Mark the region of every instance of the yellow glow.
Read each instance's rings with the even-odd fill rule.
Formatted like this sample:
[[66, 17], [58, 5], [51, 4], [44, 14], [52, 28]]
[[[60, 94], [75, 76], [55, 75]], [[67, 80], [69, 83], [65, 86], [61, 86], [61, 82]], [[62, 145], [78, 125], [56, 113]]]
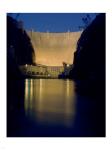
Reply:
[[28, 108], [28, 79], [26, 79], [25, 82], [25, 112], [27, 112]]
[[68, 79], [66, 81], [67, 85], [66, 83], [67, 92], [65, 93], [67, 93], [67, 97], [69, 97], [70, 92], [69, 89], [70, 91], [69, 87], [70, 89], [69, 85], [70, 83]]
[[41, 110], [42, 108], [42, 79], [39, 79], [39, 98], [38, 109]]
[[29, 93], [30, 91], [30, 107], [32, 110], [32, 106], [33, 94], [33, 79], [31, 79], [30, 82], [30, 88], [31, 86]]
[[36, 61], [36, 63], [45, 65], [50, 66], [62, 66], [63, 61], [64, 62], [68, 62], [66, 63], [72, 64], [73, 62], [73, 55], [75, 50], [76, 52], [76, 48], [77, 42], [81, 34], [81, 32], [75, 32], [57, 33], [50, 33], [32, 32], [28, 32], [28, 34], [31, 39], [32, 44], [35, 51]]
[[68, 80], [64, 80], [44, 79], [32, 80], [34, 79], [26, 79], [25, 82], [25, 110], [27, 115], [34, 115], [35, 119], [39, 120], [37, 121], [43, 124], [46, 123], [54, 124], [52, 123], [62, 124], [65, 126], [69, 127], [72, 126], [73, 122], [74, 119], [73, 119], [75, 111], [75, 107], [74, 102], [75, 101], [74, 97], [74, 93], [73, 86], [74, 86], [73, 81]]
[[32, 109], [32, 105], [33, 95], [33, 80], [31, 79], [26, 79], [25, 82], [25, 109], [27, 113], [28, 109]]

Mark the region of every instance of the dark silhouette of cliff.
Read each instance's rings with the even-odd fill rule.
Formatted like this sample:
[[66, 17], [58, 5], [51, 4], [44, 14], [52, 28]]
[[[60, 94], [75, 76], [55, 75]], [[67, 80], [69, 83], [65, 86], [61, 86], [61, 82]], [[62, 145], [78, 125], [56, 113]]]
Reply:
[[73, 69], [70, 73], [70, 78], [75, 79], [77, 82], [77, 86], [83, 89], [87, 87], [87, 85], [89, 89], [93, 88], [97, 88], [97, 89], [101, 87], [104, 92], [105, 88], [105, 14], [98, 14], [95, 19], [83, 32], [77, 44], [77, 50], [74, 54], [74, 59], [73, 63], [74, 65]]
[[8, 50], [10, 50], [14, 57], [16, 62], [17, 62], [18, 65], [29, 64], [35, 63], [34, 62], [35, 57], [34, 54], [34, 50], [31, 43], [30, 39], [26, 32], [19, 24], [19, 22], [18, 22], [14, 19], [9, 16], [7, 16], [7, 46]]
[[[94, 135], [92, 136], [97, 136], [104, 137], [105, 135], [105, 14], [102, 13], [97, 16], [96, 17], [94, 21], [84, 30], [77, 44], [77, 50], [74, 54], [73, 67], [72, 71], [70, 73], [70, 78], [74, 79], [76, 84], [76, 91], [79, 98], [77, 100], [77, 107], [76, 105], [77, 111], [78, 116], [77, 114], [76, 120], [77, 124], [76, 125], [77, 130], [77, 135], [83, 134], [81, 135], [84, 136], [88, 134], [88, 136]], [[80, 122], [84, 119], [84, 115], [82, 120], [81, 119], [81, 112], [86, 112], [87, 121], [84, 122], [89, 125], [86, 131], [86, 129], [84, 129], [85, 124]], [[93, 133], [89, 133], [89, 128], [92, 129]], [[87, 110], [89, 110], [88, 112], [87, 114]], [[81, 129], [82, 127], [82, 131], [81, 133]]]
[[29, 64], [33, 64], [34, 62], [34, 51], [30, 41], [30, 39], [23, 28], [19, 26], [19, 24], [16, 20], [9, 16], [7, 16], [7, 102], [8, 110], [12, 109], [10, 108], [15, 108], [15, 110], [18, 106], [22, 104], [23, 106], [23, 102], [18, 100], [20, 96], [23, 97], [24, 95], [24, 83], [23, 76], [20, 71], [19, 69], [19, 65]]
[[9, 16], [7, 16], [7, 132], [8, 130], [7, 135], [9, 135], [11, 130], [12, 131], [13, 131], [14, 125], [12, 127], [13, 121], [13, 120], [16, 116], [18, 113], [18, 111], [21, 112], [24, 110], [24, 100], [23, 102], [24, 96], [24, 89], [25, 87], [24, 82], [24, 78], [19, 69], [19, 65], [29, 64], [33, 64], [35, 59], [34, 52], [30, 39], [24, 29], [20, 27], [17, 21], [11, 17]]

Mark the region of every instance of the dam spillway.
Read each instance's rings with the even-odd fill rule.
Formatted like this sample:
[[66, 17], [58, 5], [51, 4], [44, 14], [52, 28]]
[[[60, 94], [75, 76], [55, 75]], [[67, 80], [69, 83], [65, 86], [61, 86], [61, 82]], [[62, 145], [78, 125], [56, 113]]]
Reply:
[[76, 49], [77, 42], [81, 34], [81, 31], [77, 32], [65, 32], [59, 33], [41, 32], [27, 31], [27, 33], [31, 40], [32, 45], [34, 49], [35, 55], [35, 62], [38, 64], [40, 64], [48, 66], [62, 66], [63, 64], [63, 62], [65, 62], [69, 64], [73, 64], [73, 56]]

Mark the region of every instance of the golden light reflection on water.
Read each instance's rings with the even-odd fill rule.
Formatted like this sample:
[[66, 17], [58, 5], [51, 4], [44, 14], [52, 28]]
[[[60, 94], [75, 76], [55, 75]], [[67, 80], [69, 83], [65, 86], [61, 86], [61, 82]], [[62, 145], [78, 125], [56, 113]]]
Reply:
[[32, 118], [40, 124], [58, 125], [70, 127], [73, 125], [74, 118], [75, 112], [75, 99], [74, 86], [74, 82], [70, 80], [49, 79], [26, 79], [25, 82], [25, 111], [28, 116]]
[[25, 108], [26, 114], [29, 108], [32, 109], [32, 105], [33, 95], [33, 79], [26, 79], [25, 82]]

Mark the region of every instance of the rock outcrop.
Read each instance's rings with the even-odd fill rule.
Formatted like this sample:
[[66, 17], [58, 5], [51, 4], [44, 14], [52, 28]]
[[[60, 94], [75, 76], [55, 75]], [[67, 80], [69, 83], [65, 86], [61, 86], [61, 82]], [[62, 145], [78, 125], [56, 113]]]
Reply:
[[74, 66], [71, 72], [70, 73], [70, 78], [75, 79], [77, 82], [79, 87], [80, 87], [83, 89], [88, 86], [90, 88], [92, 87], [103, 88], [104, 91], [105, 83], [105, 14], [102, 13], [102, 14], [97, 15], [95, 19], [83, 32], [77, 44], [77, 50], [74, 54], [74, 60], [73, 64]]
[[12, 127], [11, 125], [10, 127], [10, 122], [14, 119], [11, 115], [16, 116], [17, 111], [19, 110], [23, 111], [24, 109], [24, 100], [23, 102], [24, 96], [24, 91], [25, 87], [24, 82], [24, 78], [19, 69], [19, 65], [29, 64], [33, 64], [34, 62], [34, 51], [29, 38], [27, 34], [24, 29], [23, 29], [18, 26], [18, 22], [16, 20], [9, 16], [7, 16], [7, 126], [9, 130], [9, 132]]
[[26, 32], [19, 24], [19, 22], [18, 22], [14, 19], [9, 16], [7, 18], [7, 47], [10, 52], [14, 57], [14, 58], [18, 65], [30, 64], [34, 63], [35, 58], [34, 51], [34, 50], [30, 41], [30, 39]]

